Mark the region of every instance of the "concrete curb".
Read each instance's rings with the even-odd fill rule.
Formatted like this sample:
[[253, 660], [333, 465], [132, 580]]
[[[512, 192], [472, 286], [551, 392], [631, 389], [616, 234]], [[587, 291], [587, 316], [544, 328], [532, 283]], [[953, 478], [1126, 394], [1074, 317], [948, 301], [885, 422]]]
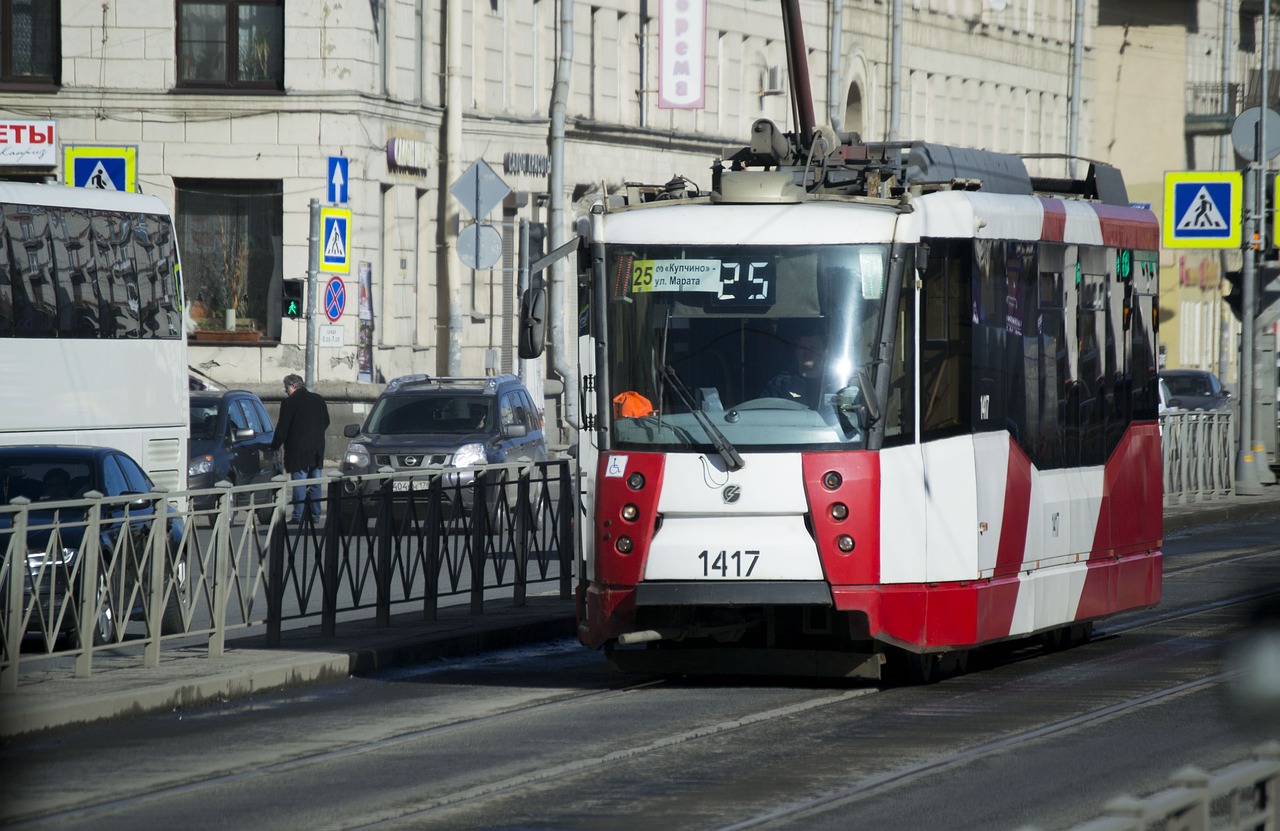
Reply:
[[1251, 497], [1237, 497], [1218, 505], [1212, 502], [1167, 507], [1164, 522], [1165, 532], [1184, 530], [1188, 528], [1239, 520], [1280, 515], [1280, 503], [1273, 497], [1261, 496], [1256, 497], [1257, 501], [1240, 501]]
[[[0, 699], [0, 736], [6, 737], [53, 728], [178, 709], [224, 698], [240, 697], [267, 690], [303, 684], [348, 678], [351, 659], [349, 655], [283, 652], [273, 655], [270, 662], [247, 661], [240, 655], [186, 662], [188, 671], [177, 678], [155, 678], [147, 683], [97, 691], [90, 695], [39, 697], [21, 695]], [[88, 686], [95, 683], [95, 678], [74, 679], [69, 683]]]

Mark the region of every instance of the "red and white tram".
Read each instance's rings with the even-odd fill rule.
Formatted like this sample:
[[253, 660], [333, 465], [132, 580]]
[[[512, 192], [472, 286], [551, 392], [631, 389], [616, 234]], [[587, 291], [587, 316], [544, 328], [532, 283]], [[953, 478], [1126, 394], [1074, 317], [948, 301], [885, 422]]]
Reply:
[[1085, 180], [1034, 180], [1017, 157], [923, 143], [861, 144], [819, 129], [807, 154], [767, 122], [756, 124], [753, 143], [714, 168], [711, 191], [637, 187], [596, 207], [589, 219], [580, 357], [587, 418], [579, 443], [583, 527], [579, 591], [579, 638], [626, 670], [787, 672], [878, 677], [887, 655], [921, 678], [977, 646], [1036, 635], [1055, 642], [1087, 639], [1094, 620], [1160, 600], [1162, 525], [1156, 360], [1158, 226], [1150, 211], [1130, 207], [1118, 170], [1093, 163]]

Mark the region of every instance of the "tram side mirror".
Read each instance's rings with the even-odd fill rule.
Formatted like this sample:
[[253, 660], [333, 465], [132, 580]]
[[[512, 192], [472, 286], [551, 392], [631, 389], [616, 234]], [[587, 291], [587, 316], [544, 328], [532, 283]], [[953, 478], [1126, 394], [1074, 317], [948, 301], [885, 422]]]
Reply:
[[922, 271], [927, 270], [929, 251], [929, 246], [925, 244], [918, 244], [915, 248], [914, 256], [916, 269]]
[[547, 291], [540, 279], [535, 285], [524, 292], [521, 301], [518, 346], [519, 357], [523, 359], [536, 359], [542, 355], [545, 347]]
[[834, 403], [837, 411], [849, 425], [860, 430], [865, 429], [880, 419], [880, 412], [875, 397], [873, 382], [869, 371], [864, 367], [858, 371], [857, 383], [846, 386], [837, 392], [834, 397]]

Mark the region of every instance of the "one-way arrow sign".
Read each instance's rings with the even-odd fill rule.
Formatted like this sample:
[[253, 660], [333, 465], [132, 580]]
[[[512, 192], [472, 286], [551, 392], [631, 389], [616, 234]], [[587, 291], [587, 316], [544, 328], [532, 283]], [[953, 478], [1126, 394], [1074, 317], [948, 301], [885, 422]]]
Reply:
[[348, 203], [349, 179], [349, 162], [346, 157], [336, 156], [329, 156], [328, 160], [327, 187], [329, 204], [344, 205]]

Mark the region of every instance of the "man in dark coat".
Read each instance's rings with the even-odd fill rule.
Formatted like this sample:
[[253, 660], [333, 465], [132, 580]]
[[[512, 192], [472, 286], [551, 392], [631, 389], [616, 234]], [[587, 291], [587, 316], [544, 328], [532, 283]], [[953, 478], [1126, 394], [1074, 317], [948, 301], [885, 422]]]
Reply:
[[[321, 476], [325, 451], [325, 432], [330, 422], [327, 406], [322, 396], [306, 389], [303, 378], [294, 373], [283, 378], [287, 395], [282, 403], [271, 447], [273, 451], [284, 445], [284, 467], [293, 480], [317, 479]], [[307, 507], [312, 521], [318, 520], [321, 512], [321, 488], [318, 482], [308, 486], [296, 485], [293, 489], [293, 522], [300, 522]]]

